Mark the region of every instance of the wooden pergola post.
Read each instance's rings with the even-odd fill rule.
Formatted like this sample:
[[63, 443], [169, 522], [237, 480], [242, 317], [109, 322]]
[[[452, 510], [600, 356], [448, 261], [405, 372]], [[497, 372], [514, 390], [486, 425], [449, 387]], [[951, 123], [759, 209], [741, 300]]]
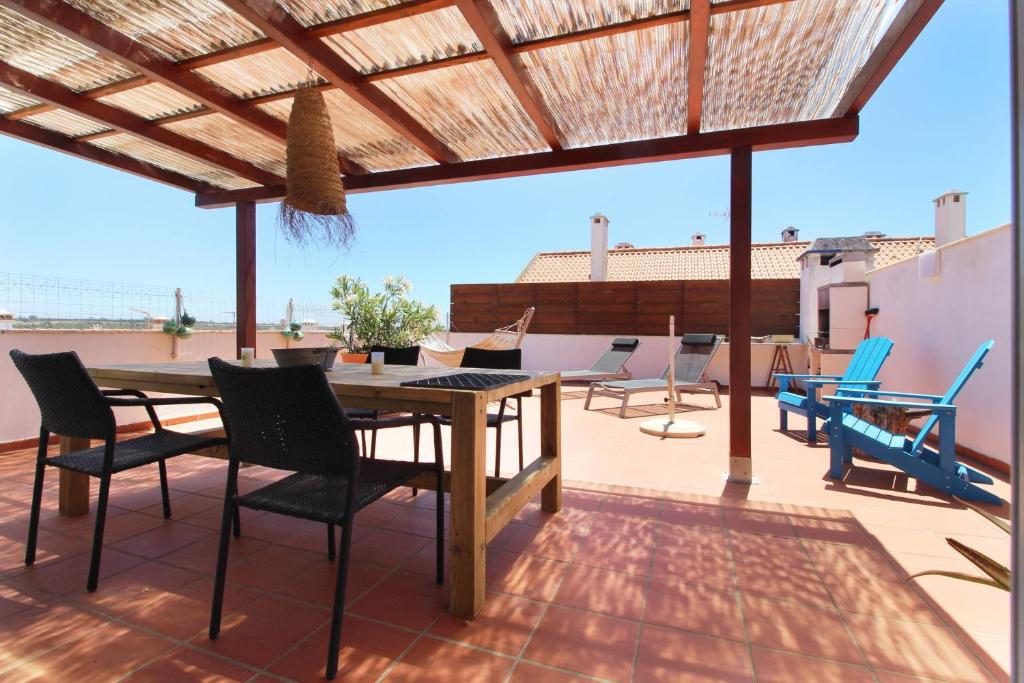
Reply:
[[751, 483], [753, 478], [751, 452], [751, 228], [752, 147], [744, 146], [731, 149], [730, 166], [730, 297], [729, 320], [729, 481], [737, 483]]
[[256, 348], [256, 269], [255, 265], [256, 245], [256, 207], [253, 201], [236, 202], [236, 357], [240, 358], [242, 347]]

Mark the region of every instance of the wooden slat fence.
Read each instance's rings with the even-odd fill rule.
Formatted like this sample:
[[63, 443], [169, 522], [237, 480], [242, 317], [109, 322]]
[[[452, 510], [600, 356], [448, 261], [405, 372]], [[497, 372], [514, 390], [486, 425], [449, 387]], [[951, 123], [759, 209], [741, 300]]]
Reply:
[[[515, 321], [529, 305], [537, 308], [530, 329], [532, 333], [561, 334], [660, 335], [666, 334], [668, 316], [675, 314], [677, 331], [726, 333], [728, 329], [728, 280], [692, 280], [686, 281], [595, 282], [499, 284], [451, 284], [451, 324], [453, 332], [488, 332]], [[754, 281], [752, 296], [752, 334], [798, 333], [799, 279]]]

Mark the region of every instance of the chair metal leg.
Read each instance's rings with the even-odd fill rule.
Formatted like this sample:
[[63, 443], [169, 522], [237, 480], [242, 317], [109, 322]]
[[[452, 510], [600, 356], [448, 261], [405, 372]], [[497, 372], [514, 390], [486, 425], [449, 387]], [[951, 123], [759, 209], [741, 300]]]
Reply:
[[[444, 580], [444, 476], [443, 465], [437, 469], [436, 475], [437, 493], [435, 502], [436, 514], [436, 581], [438, 585], [443, 584]], [[436, 452], [435, 457], [440, 457]]]
[[628, 406], [630, 395], [628, 391], [624, 391], [622, 398], [622, 403], [620, 408], [619, 417], [622, 419], [626, 418], [626, 414]]
[[159, 460], [159, 466], [163, 512], [164, 518], [168, 520], [171, 516], [171, 511], [168, 486], [166, 464], [165, 460]]
[[336, 557], [336, 542], [335, 525], [332, 523], [328, 523], [327, 526], [328, 548], [328, 557], [329, 561], [334, 561]]
[[496, 448], [495, 471], [495, 476], [500, 477], [501, 470], [500, 466], [502, 439], [502, 423], [499, 421], [496, 426]]
[[41, 502], [45, 472], [45, 458], [49, 435], [47, 431], [41, 429], [37, 459], [29, 524], [28, 537], [26, 547], [25, 564], [31, 566], [34, 562], [36, 551]]
[[712, 382], [711, 385], [716, 405], [716, 408], [721, 408], [721, 401], [718, 387], [717, 383]]
[[375, 459], [376, 455], [377, 435], [378, 431], [375, 427], [371, 433], [371, 441], [370, 458]]
[[366, 435], [366, 430], [360, 430], [361, 447], [361, 451], [364, 456], [366, 456], [368, 451], [367, 452]]
[[327, 680], [333, 680], [337, 674], [344, 605], [351, 538], [352, 519], [348, 518], [342, 525], [341, 544], [341, 556], [338, 566], [330, 632], [328, 647], [328, 658], [326, 668], [326, 676]]
[[[412, 424], [413, 432], [413, 452], [414, 462], [418, 463], [420, 460], [420, 424]], [[412, 496], [418, 496], [418, 488], [412, 488]]]
[[231, 461], [229, 466], [218, 549], [218, 554], [208, 636], [212, 639], [217, 639], [220, 630], [230, 537], [233, 518], [237, 518], [238, 512], [234, 499], [238, 466], [238, 461]]
[[233, 513], [233, 525], [232, 523], [233, 530], [233, 534], [234, 538], [240, 538], [241, 533], [240, 526], [240, 513], [239, 508], [235, 505]]
[[779, 413], [780, 413], [779, 420], [779, 429], [783, 432], [788, 431], [788, 411], [780, 408]]
[[95, 592], [98, 582], [103, 541], [105, 518], [111, 479], [111, 475], [108, 471], [102, 476], [97, 506], [93, 545], [87, 584], [87, 592]]
[[519, 470], [521, 472], [524, 468], [523, 428], [522, 413], [522, 399], [517, 397], [517, 424], [518, 446]]
[[594, 392], [595, 384], [591, 383], [589, 387], [584, 406], [584, 410], [589, 410], [590, 408], [592, 398]]

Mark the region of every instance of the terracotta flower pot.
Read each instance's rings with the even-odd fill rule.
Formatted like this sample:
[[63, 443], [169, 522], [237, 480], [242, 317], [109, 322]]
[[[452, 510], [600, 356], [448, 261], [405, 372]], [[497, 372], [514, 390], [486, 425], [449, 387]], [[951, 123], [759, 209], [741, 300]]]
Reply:
[[349, 353], [342, 352], [339, 355], [343, 363], [354, 363], [358, 364], [365, 363], [369, 355], [366, 353]]

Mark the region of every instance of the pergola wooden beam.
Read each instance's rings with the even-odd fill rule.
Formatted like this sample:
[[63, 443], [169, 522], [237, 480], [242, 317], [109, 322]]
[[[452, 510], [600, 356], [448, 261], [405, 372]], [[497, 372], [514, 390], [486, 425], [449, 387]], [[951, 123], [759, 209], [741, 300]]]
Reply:
[[130, 133], [174, 152], [263, 185], [281, 183], [280, 176], [262, 169], [247, 161], [239, 159], [225, 152], [152, 123], [143, 118], [122, 109], [77, 94], [72, 90], [0, 61], [0, 83], [7, 88], [77, 114], [101, 125], [110, 127], [120, 132]]
[[858, 114], [942, 5], [944, 0], [906, 0], [873, 52], [859, 73], [851, 82], [835, 109], [833, 115]]
[[222, 0], [226, 5], [304, 62], [308, 63], [325, 78], [370, 112], [418, 147], [434, 160], [443, 163], [459, 161], [457, 156], [428, 131], [405, 110], [362, 76], [359, 72], [318, 38], [309, 36], [304, 28], [276, 0]]
[[0, 133], [5, 135], [115, 169], [201, 195], [216, 190], [213, 186], [178, 173], [161, 168], [126, 155], [115, 153], [27, 123], [0, 118]]
[[[151, 82], [147, 77], [139, 75], [79, 93], [81, 97], [89, 99], [97, 99], [145, 85]], [[43, 103], [35, 106], [21, 109], [6, 115], [9, 120], [20, 120], [27, 117], [55, 110], [60, 108], [51, 104]]]
[[[346, 190], [351, 194], [357, 193], [521, 176], [622, 165], [727, 154], [734, 148], [747, 146], [756, 151], [846, 142], [852, 141], [858, 135], [859, 121], [857, 116], [845, 117], [707, 133], [538, 153], [353, 176], [345, 179]], [[285, 188], [280, 185], [233, 191], [219, 191], [196, 197], [196, 205], [205, 208], [223, 207], [241, 201], [276, 201], [283, 197]]]
[[508, 85], [513, 94], [537, 128], [541, 136], [552, 150], [562, 150], [562, 145], [555, 121], [545, 105], [541, 94], [532, 81], [520, 58], [513, 53], [513, 43], [503, 27], [497, 14], [489, 0], [457, 0], [458, 8]]
[[[174, 63], [153, 50], [60, 0], [0, 0], [0, 5], [45, 26], [90, 48], [145, 76], [197, 101], [214, 111], [221, 113], [247, 128], [254, 128], [281, 142], [286, 142], [286, 123], [259, 109], [246, 107], [240, 99], [224, 88], [188, 70], [178, 70]], [[366, 170], [347, 160], [342, 160], [343, 171], [356, 173]]]
[[702, 110], [710, 21], [710, 0], [691, 0], [690, 7], [689, 40], [687, 71], [688, 96], [687, 105], [687, 133], [699, 133], [701, 128]]

